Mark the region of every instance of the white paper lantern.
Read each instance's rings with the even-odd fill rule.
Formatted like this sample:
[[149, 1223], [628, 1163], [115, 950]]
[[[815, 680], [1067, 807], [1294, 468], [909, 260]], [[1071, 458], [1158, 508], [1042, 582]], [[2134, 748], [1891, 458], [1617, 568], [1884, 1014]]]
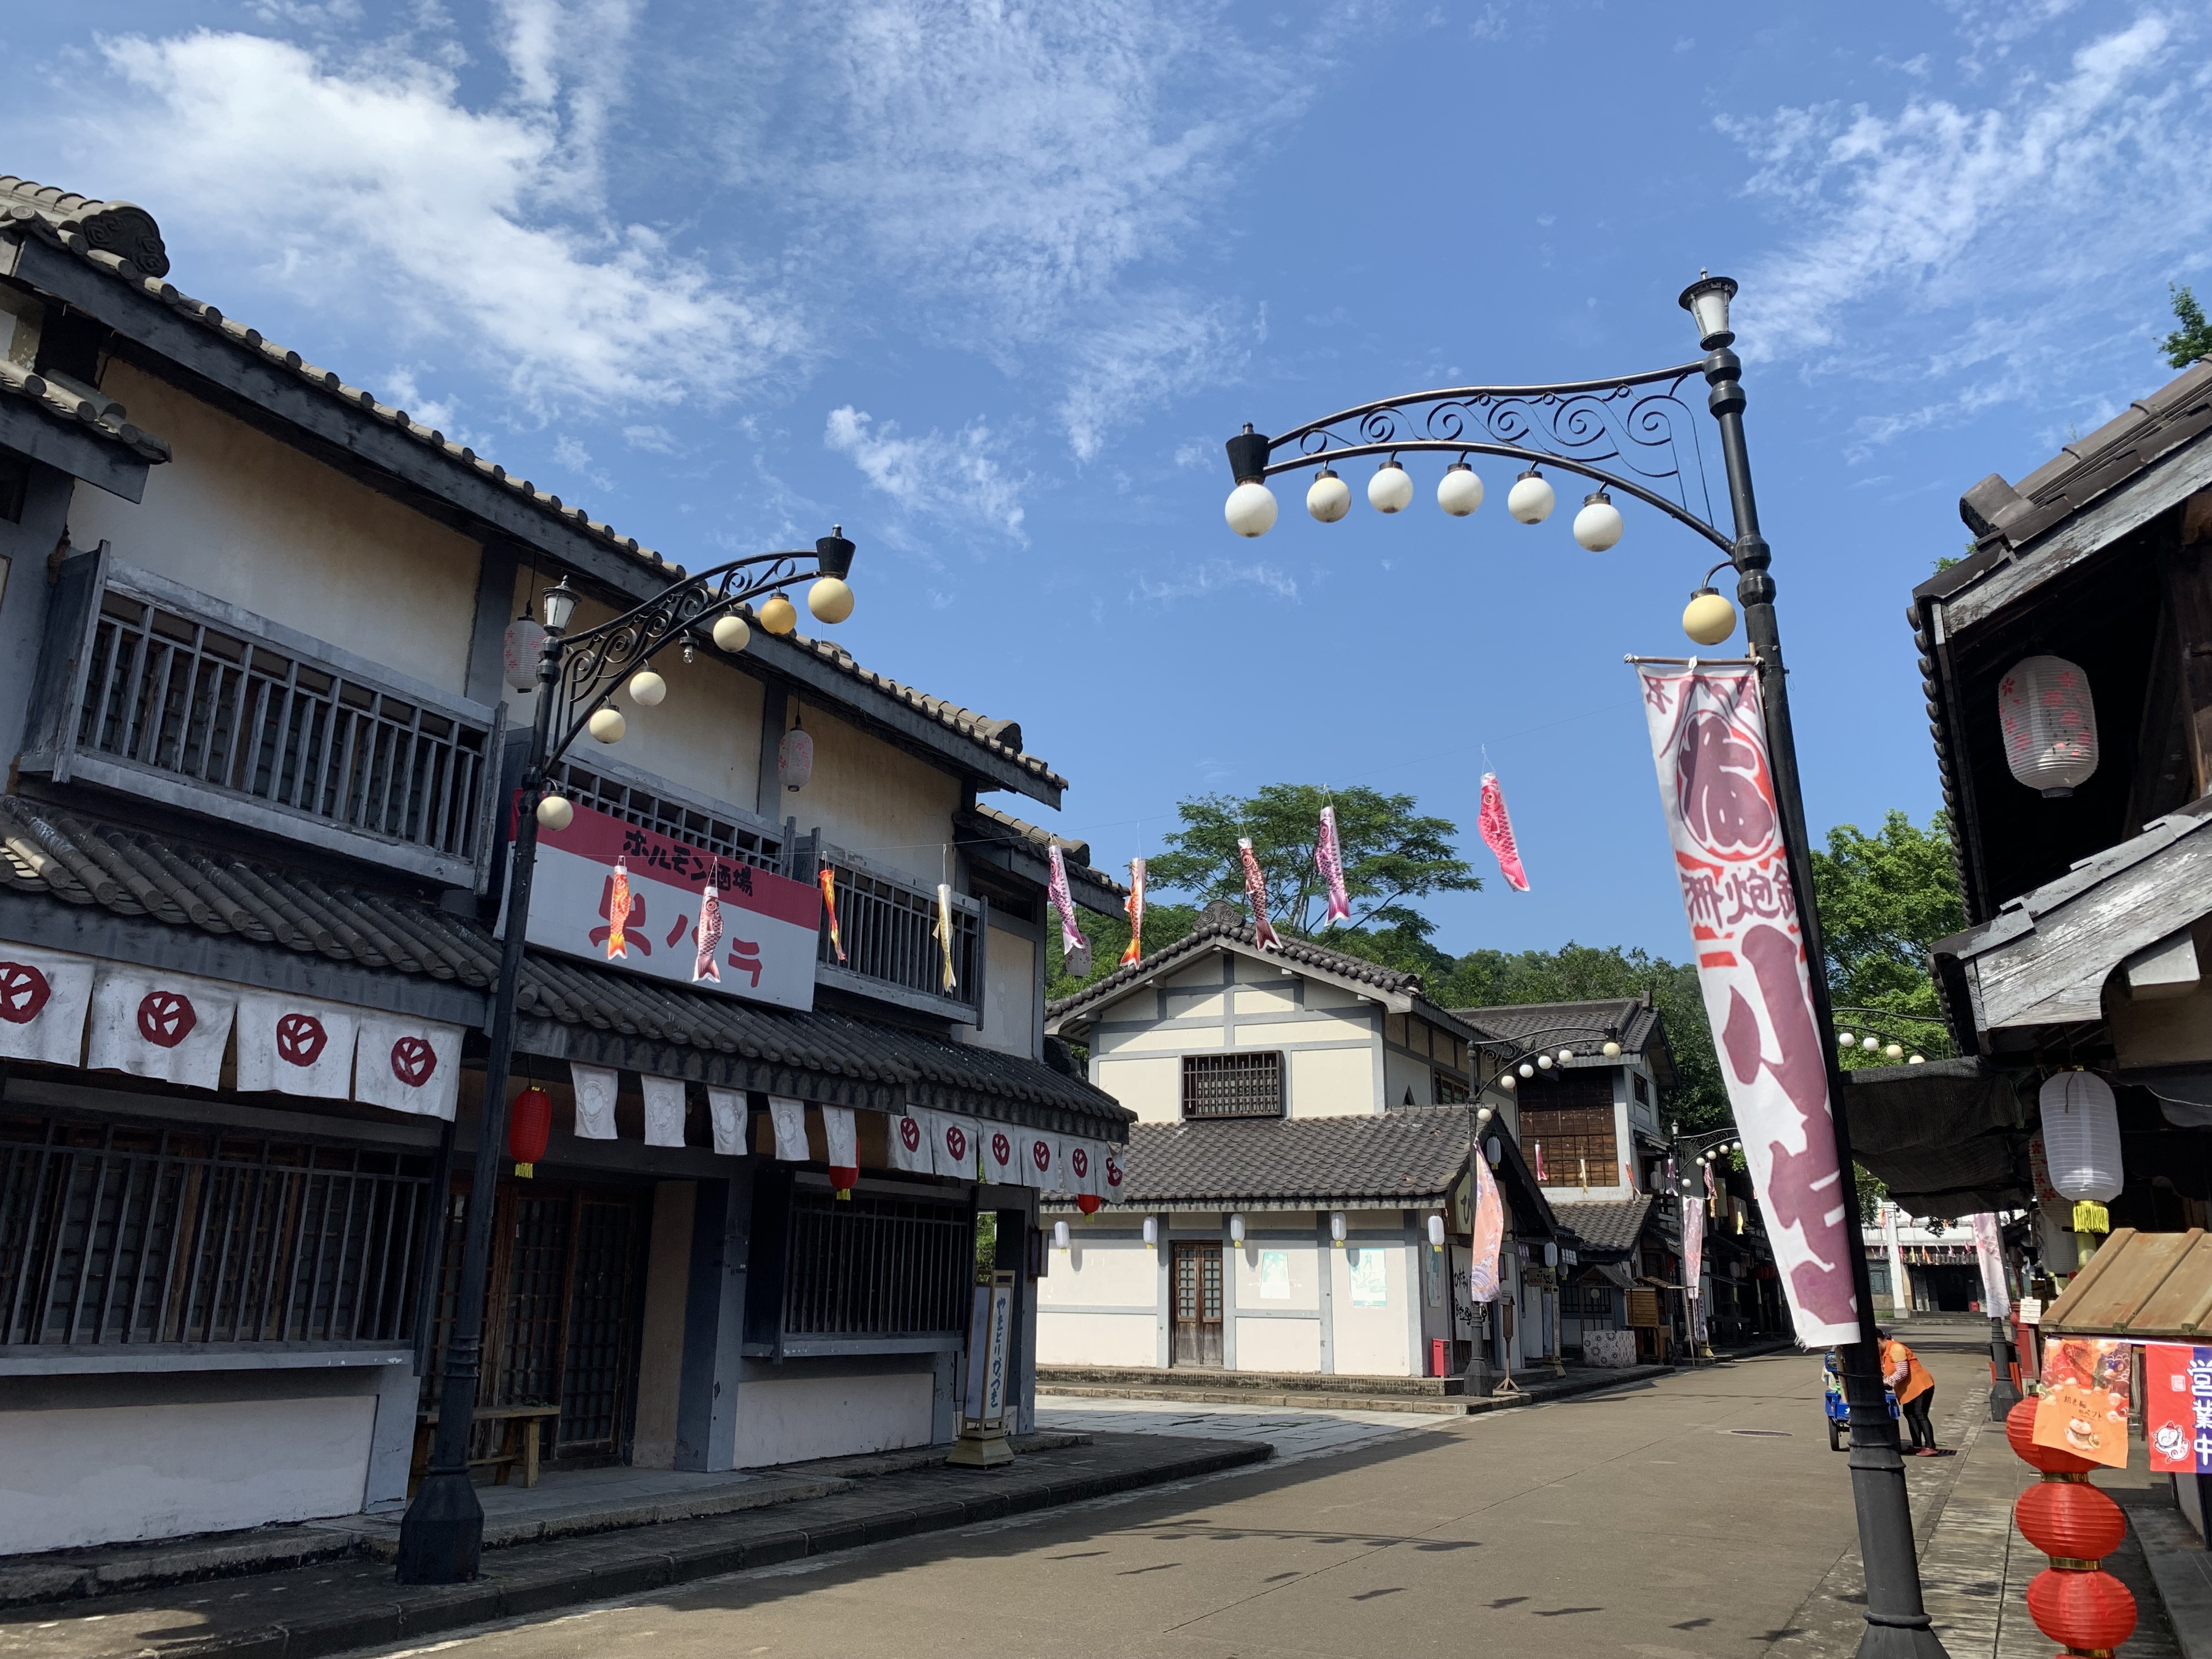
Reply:
[[1158, 1218], [1155, 1216], [1146, 1216], [1142, 1221], [1142, 1235], [1145, 1244], [1149, 1248], [1156, 1248], [1158, 1241]]
[[811, 779], [814, 758], [814, 748], [811, 738], [800, 728], [793, 727], [784, 734], [778, 745], [778, 771], [780, 782], [787, 792], [796, 792], [803, 789]]
[[502, 639], [502, 669], [508, 685], [520, 693], [536, 690], [541, 651], [547, 636], [547, 630], [526, 613], [508, 624]]
[[1229, 1219], [1229, 1231], [1232, 1243], [1241, 1246], [1245, 1239], [1245, 1222], [1243, 1214], [1232, 1214]]
[[1485, 1143], [1484, 1151], [1486, 1160], [1492, 1168], [1499, 1167], [1503, 1158], [1503, 1144], [1499, 1137], [1492, 1136]]
[[1431, 1214], [1427, 1219], [1426, 1227], [1428, 1240], [1432, 1249], [1441, 1249], [1444, 1244], [1446, 1234], [1443, 1218], [1439, 1214]]
[[2016, 781], [2049, 798], [2065, 798], [2096, 772], [2100, 758], [2094, 702], [2087, 677], [2078, 665], [2056, 656], [2039, 655], [2023, 659], [2003, 676], [1998, 690], [1999, 713], [2008, 766]]
[[1330, 1237], [1334, 1244], [1340, 1247], [1345, 1244], [1347, 1233], [1346, 1218], [1345, 1212], [1339, 1211], [1331, 1213], [1329, 1220]]
[[1064, 1251], [1070, 1248], [1070, 1230], [1067, 1222], [1063, 1219], [1055, 1221], [1054, 1224], [1054, 1249]]
[[2045, 1081], [2039, 1094], [2045, 1152], [2051, 1186], [2067, 1200], [2106, 1202], [2118, 1196], [2123, 1189], [2124, 1179], [2116, 1103], [2111, 1086], [2100, 1076], [2087, 1071], [2069, 1071]]

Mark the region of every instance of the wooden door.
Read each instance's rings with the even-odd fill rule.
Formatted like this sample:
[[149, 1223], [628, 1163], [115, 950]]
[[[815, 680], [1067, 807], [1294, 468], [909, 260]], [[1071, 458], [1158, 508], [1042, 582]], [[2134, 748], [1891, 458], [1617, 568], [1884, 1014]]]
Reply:
[[1220, 1368], [1224, 1365], [1223, 1327], [1223, 1250], [1219, 1243], [1181, 1242], [1172, 1245], [1173, 1342], [1172, 1362], [1176, 1366]]

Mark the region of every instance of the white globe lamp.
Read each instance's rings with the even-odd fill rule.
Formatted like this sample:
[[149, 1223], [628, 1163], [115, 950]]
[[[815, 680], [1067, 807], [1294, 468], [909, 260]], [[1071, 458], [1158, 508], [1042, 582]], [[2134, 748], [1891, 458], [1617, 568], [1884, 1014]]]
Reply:
[[1519, 523], [1533, 526], [1542, 522], [1548, 518], [1556, 502], [1556, 495], [1552, 484], [1532, 466], [1518, 477], [1509, 492], [1507, 505], [1509, 514]]
[[1485, 487], [1480, 476], [1463, 460], [1450, 465], [1439, 483], [1437, 490], [1437, 503], [1445, 513], [1455, 517], [1467, 517], [1480, 508], [1485, 497]]
[[1602, 552], [1609, 550], [1620, 542], [1625, 528], [1622, 516], [1602, 488], [1587, 496], [1573, 523], [1572, 532], [1577, 544], [1588, 551]]
[[1224, 517], [1230, 527], [1239, 535], [1252, 539], [1265, 534], [1274, 525], [1279, 507], [1274, 495], [1263, 483], [1254, 481], [1239, 483], [1230, 494], [1224, 507]]
[[734, 614], [725, 614], [714, 623], [712, 632], [713, 641], [718, 648], [732, 654], [744, 651], [749, 642], [750, 630], [745, 621]]
[[1413, 495], [1413, 481], [1395, 459], [1385, 460], [1369, 481], [1367, 493], [1370, 505], [1384, 514], [1395, 514], [1410, 504]]
[[1334, 470], [1324, 466], [1316, 476], [1307, 492], [1306, 505], [1311, 517], [1321, 523], [1334, 523], [1345, 519], [1352, 500], [1349, 487]]
[[647, 668], [633, 675], [627, 688], [631, 700], [641, 707], [652, 708], [659, 706], [665, 700], [667, 687], [664, 677]]

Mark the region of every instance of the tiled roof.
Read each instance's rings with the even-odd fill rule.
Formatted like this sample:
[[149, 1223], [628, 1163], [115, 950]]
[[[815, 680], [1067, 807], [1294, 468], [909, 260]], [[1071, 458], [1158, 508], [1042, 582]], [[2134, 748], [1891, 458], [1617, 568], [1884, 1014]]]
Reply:
[[[156, 227], [144, 210], [126, 203], [100, 203], [9, 175], [0, 174], [0, 230], [27, 231], [70, 252], [111, 279], [131, 288], [347, 407], [391, 428], [480, 478], [497, 484], [541, 513], [630, 557], [663, 580], [680, 580], [685, 568], [527, 480], [522, 479], [330, 371], [315, 365], [163, 280], [170, 266]], [[795, 634], [784, 638], [865, 685], [924, 714], [1043, 781], [1064, 789], [1066, 782], [1042, 760], [1022, 751], [1019, 724], [978, 714], [861, 667], [838, 645]]]
[[1420, 1204], [1438, 1202], [1468, 1164], [1470, 1119], [1463, 1108], [1403, 1109], [1385, 1114], [1289, 1119], [1236, 1119], [1131, 1126], [1124, 1204], [1137, 1206], [1278, 1202]]
[[[1111, 1138], [1133, 1116], [1103, 1091], [1049, 1065], [827, 1009], [802, 1012], [685, 988], [543, 952], [526, 957], [518, 1003], [524, 1048], [585, 1060], [775, 1089], [776, 1074], [795, 1079], [788, 1091], [821, 1095], [804, 1078], [889, 1089], [905, 1100], [1024, 1121], [1024, 1107], [1066, 1115]], [[499, 943], [480, 921], [294, 870], [44, 807], [21, 796], [0, 796], [0, 885], [215, 935], [232, 935], [346, 963], [489, 989], [497, 974]]]
[[1599, 1056], [1607, 1040], [1618, 1041], [1626, 1055], [1641, 1055], [1659, 1025], [1655, 1008], [1641, 997], [1606, 1000], [1454, 1009], [1455, 1016], [1486, 1036], [1519, 1047], [1542, 1037], [1539, 1046], [1547, 1049], [1571, 1048], [1578, 1055]]
[[1573, 1202], [1553, 1201], [1553, 1211], [1561, 1228], [1574, 1237], [1562, 1241], [1572, 1248], [1598, 1252], [1626, 1252], [1634, 1249], [1655, 1201], [1652, 1194], [1638, 1194], [1626, 1200]]
[[[1072, 995], [1047, 1005], [1048, 1018], [1056, 1019], [1104, 1001], [1153, 976], [1225, 942], [1258, 950], [1256, 931], [1250, 922], [1206, 922], [1181, 939], [1135, 963], [1121, 968]], [[1280, 936], [1280, 950], [1268, 953], [1285, 963], [1304, 966], [1373, 987], [1386, 993], [1421, 998], [1422, 982], [1419, 976], [1285, 935]]]
[[129, 422], [123, 405], [108, 399], [95, 401], [81, 397], [43, 376], [24, 369], [4, 358], [0, 358], [0, 394], [23, 399], [52, 420], [126, 448], [149, 462], [167, 462], [171, 451], [167, 443]]

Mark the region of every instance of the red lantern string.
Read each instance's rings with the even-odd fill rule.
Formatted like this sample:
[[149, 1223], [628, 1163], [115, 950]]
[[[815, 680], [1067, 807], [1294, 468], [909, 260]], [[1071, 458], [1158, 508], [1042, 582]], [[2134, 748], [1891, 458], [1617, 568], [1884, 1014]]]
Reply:
[[2087, 1482], [2093, 1462], [2032, 1440], [2038, 1401], [2031, 1397], [2014, 1406], [2006, 1419], [2007, 1439], [2017, 1455], [2040, 1472], [2043, 1480], [2016, 1500], [2014, 1518], [2024, 1537], [2053, 1562], [2030, 1582], [2025, 1595], [2032, 1618], [2045, 1636], [2065, 1645], [2067, 1654], [2107, 1659], [2136, 1627], [2136, 1607], [2131, 1594], [2116, 1578], [2100, 1570], [2100, 1560], [2118, 1547], [2125, 1536], [2124, 1514], [2109, 1496]]

